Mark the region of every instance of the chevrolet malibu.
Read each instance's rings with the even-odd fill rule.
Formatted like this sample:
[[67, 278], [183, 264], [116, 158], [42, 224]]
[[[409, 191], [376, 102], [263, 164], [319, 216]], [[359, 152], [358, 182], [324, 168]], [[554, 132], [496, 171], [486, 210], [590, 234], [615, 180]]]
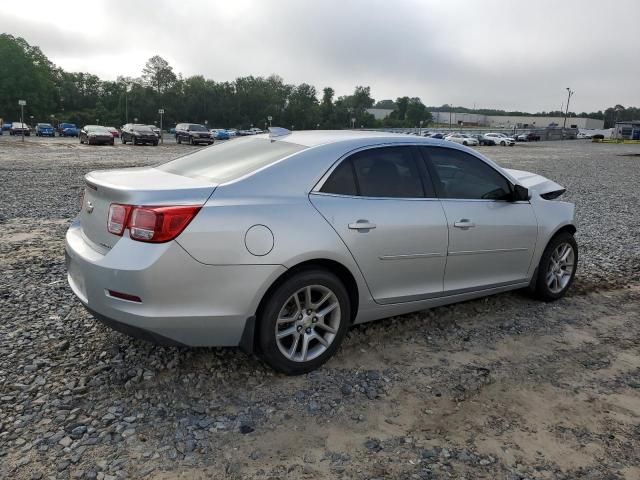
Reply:
[[245, 351], [258, 353], [275, 369], [288, 374], [300, 374], [318, 367], [335, 353], [351, 325], [516, 289], [527, 289], [546, 302], [558, 299], [568, 291], [575, 274], [579, 252], [574, 237], [574, 205], [557, 200], [565, 189], [549, 179], [528, 172], [504, 169], [475, 151], [458, 144], [411, 136], [372, 132], [320, 131], [295, 132], [274, 128], [268, 133], [210, 147], [157, 166], [93, 172], [86, 175], [82, 211], [66, 233], [66, 254], [69, 284], [77, 297], [95, 317], [116, 330], [162, 344], [192, 346], [239, 346]]

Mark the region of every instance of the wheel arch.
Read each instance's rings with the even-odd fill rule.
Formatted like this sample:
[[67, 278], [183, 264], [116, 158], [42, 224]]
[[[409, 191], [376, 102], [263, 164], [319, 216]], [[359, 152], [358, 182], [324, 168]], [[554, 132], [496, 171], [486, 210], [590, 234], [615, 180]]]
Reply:
[[240, 348], [249, 354], [257, 351], [258, 345], [258, 339], [255, 333], [257, 323], [268, 299], [279, 286], [288, 279], [302, 271], [317, 268], [331, 272], [341, 280], [345, 287], [349, 296], [350, 304], [350, 323], [353, 323], [357, 315], [359, 304], [359, 291], [356, 279], [350, 270], [340, 262], [325, 258], [316, 258], [303, 261], [293, 266], [276, 278], [262, 296], [254, 315], [247, 320], [240, 343]]

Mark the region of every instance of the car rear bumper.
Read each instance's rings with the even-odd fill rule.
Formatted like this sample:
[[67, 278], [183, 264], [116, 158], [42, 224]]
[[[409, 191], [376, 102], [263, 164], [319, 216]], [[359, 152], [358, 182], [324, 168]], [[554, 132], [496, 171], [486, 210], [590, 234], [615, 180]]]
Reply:
[[[178, 243], [151, 244], [133, 241], [124, 235], [105, 255], [95, 250], [84, 237], [79, 222], [75, 220], [66, 234], [65, 251], [69, 285], [82, 304], [101, 321], [115, 330], [162, 344], [196, 346], [236, 346], [240, 343], [247, 319], [254, 314], [260, 300], [272, 282], [286, 270], [282, 265], [207, 265], [197, 262]], [[110, 290], [140, 297], [141, 302], [125, 300], [111, 296]]]

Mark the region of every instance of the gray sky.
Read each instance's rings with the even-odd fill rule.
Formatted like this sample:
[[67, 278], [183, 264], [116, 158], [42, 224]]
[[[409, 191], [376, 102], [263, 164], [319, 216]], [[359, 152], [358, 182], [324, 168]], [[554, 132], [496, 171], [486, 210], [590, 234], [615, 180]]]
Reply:
[[376, 100], [404, 95], [419, 96], [426, 105], [450, 104], [512, 110], [537, 111], [558, 109], [566, 99], [566, 86], [575, 90], [571, 111], [592, 111], [615, 105], [640, 106], [638, 36], [640, 1], [562, 0], [527, 2], [508, 0], [461, 1], [397, 0], [322, 0], [234, 1], [160, 0], [149, 1], [99, 0], [66, 3], [61, 9], [59, 2], [31, 0], [28, 8], [19, 2], [4, 2], [0, 9], [0, 31], [19, 36], [40, 47], [53, 62], [68, 71], [86, 71], [110, 80], [119, 75], [139, 76], [145, 61], [156, 53], [168, 60], [176, 72], [187, 76], [199, 74], [217, 81], [232, 80], [239, 76], [279, 74], [288, 83], [307, 82], [317, 87], [332, 86], [339, 95], [351, 93], [355, 85], [369, 85]]

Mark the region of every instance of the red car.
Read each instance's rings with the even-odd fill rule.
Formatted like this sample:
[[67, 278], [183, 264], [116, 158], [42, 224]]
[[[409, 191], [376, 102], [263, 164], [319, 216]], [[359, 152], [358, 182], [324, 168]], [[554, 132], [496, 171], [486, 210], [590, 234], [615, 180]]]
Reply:
[[116, 128], [112, 127], [106, 127], [109, 132], [111, 133], [114, 138], [118, 138], [120, 137], [120, 133], [119, 132]]

